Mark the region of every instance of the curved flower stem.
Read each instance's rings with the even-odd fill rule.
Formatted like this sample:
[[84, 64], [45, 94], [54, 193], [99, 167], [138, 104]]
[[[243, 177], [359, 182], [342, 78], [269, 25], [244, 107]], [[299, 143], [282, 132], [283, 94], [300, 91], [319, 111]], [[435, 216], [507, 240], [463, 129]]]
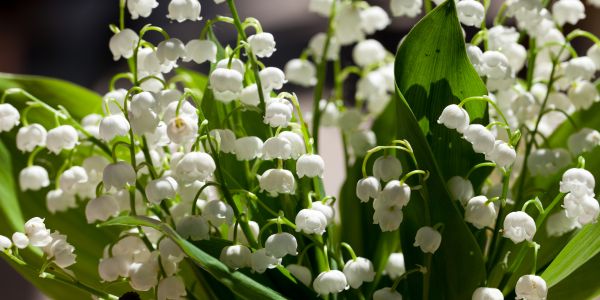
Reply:
[[377, 146], [367, 151], [367, 154], [366, 154], [362, 164], [362, 170], [363, 178], [366, 178], [368, 173], [367, 173], [366, 169], [369, 158], [375, 153], [382, 150], [393, 149], [402, 150], [410, 153], [411, 151], [408, 149], [404, 147], [400, 146]]
[[484, 167], [496, 167], [496, 164], [492, 162], [482, 162], [472, 167], [468, 172], [465, 177], [467, 179], [478, 169]]
[[502, 120], [506, 125], [506, 129], [509, 139], [513, 138], [512, 137], [512, 133], [510, 130], [509, 124], [507, 120], [507, 119], [502, 111], [493, 100], [486, 96], [476, 96], [474, 97], [469, 97], [462, 100], [458, 105], [460, 107], [464, 106], [466, 103], [474, 101], [482, 101], [486, 102], [492, 106], [500, 117], [502, 118]]
[[343, 242], [340, 244], [341, 248], [345, 248], [349, 254], [350, 254], [353, 261], [355, 261], [357, 260], [357, 256], [352, 248], [348, 243]]
[[427, 267], [416, 265], [419, 267], [408, 271], [404, 273], [394, 280], [393, 284], [391, 288], [392, 290], [396, 290], [397, 287], [401, 281], [408, 277], [408, 275], [419, 272], [420, 273], [424, 274], [424, 275], [429, 273]]
[[196, 194], [193, 201], [191, 210], [191, 214], [192, 216], [195, 215], [197, 210], [198, 210], [197, 203], [198, 200], [203, 191], [210, 186], [215, 186], [219, 187], [220, 185], [216, 182], [208, 181], [210, 182], [206, 182], [199, 190]]

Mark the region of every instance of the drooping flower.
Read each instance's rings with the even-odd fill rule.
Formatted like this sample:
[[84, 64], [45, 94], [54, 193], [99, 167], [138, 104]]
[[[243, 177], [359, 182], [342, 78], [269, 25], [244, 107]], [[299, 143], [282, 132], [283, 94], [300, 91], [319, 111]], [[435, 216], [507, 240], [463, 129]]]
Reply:
[[269, 169], [262, 174], [259, 178], [259, 185], [261, 189], [269, 193], [270, 196], [275, 197], [279, 194], [294, 194], [296, 186], [295, 180], [293, 174], [289, 170], [281, 169]]
[[313, 209], [302, 209], [297, 213], [295, 220], [296, 227], [296, 231], [300, 232], [301, 231], [308, 234], [317, 234], [321, 235], [325, 232], [327, 224], [327, 219], [325, 215], [321, 212]]
[[280, 232], [272, 235], [268, 237], [265, 243], [265, 248], [266, 254], [272, 256], [276, 258], [281, 258], [287, 255], [298, 255], [297, 248], [298, 246], [296, 238], [291, 234], [286, 232]]
[[320, 273], [314, 281], [313, 286], [314, 290], [320, 295], [324, 295], [335, 294], [339, 293], [349, 288], [349, 286], [346, 277], [343, 272], [336, 270], [331, 270]]
[[515, 244], [526, 240], [531, 242], [536, 232], [536, 227], [535, 222], [526, 212], [519, 211], [509, 213], [505, 218], [503, 229], [503, 235], [508, 238], [512, 240]]
[[200, 14], [201, 12], [201, 3], [197, 0], [171, 0], [168, 6], [168, 18], [180, 22], [187, 20], [194, 21], [201, 20]]
[[346, 262], [343, 268], [343, 272], [346, 277], [349, 286], [357, 290], [364, 282], [371, 282], [374, 280], [375, 274], [373, 263], [369, 260], [365, 258], [361, 257], [357, 257], [356, 259], [352, 259]]
[[547, 286], [545, 280], [538, 276], [534, 275], [524, 275], [519, 278], [516, 284], [515, 291], [516, 295], [516, 299], [535, 300], [545, 300], [547, 296]]
[[20, 187], [22, 191], [31, 190], [36, 191], [42, 188], [49, 186], [50, 183], [47, 171], [43, 167], [34, 165], [23, 169], [19, 174], [19, 181]]
[[261, 32], [253, 35], [249, 36], [247, 40], [251, 50], [257, 57], [266, 58], [270, 57], [276, 50], [275, 47], [276, 44], [273, 35], [270, 33], [265, 32]]
[[36, 147], [40, 146], [41, 147], [45, 146], [47, 134], [46, 129], [42, 125], [38, 124], [32, 124], [30, 125], [21, 127], [18, 131], [16, 138], [16, 144], [18, 149], [24, 152], [29, 152], [33, 151]]
[[424, 226], [419, 229], [416, 234], [415, 239], [413, 246], [417, 247], [418, 245], [424, 253], [435, 253], [439, 247], [441, 243], [442, 236], [437, 230], [433, 228], [428, 226]]
[[296, 171], [299, 178], [305, 177], [322, 177], [324, 170], [325, 164], [322, 157], [317, 154], [304, 154], [297, 159], [296, 166]]

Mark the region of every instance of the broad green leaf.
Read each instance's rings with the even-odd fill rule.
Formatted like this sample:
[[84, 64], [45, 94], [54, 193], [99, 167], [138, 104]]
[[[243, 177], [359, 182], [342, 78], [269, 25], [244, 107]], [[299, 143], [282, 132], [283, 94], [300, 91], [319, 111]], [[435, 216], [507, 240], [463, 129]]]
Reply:
[[[465, 175], [471, 167], [482, 160], [481, 156], [474, 155], [470, 145], [463, 141], [457, 133], [439, 125], [436, 121], [444, 107], [468, 97], [486, 95], [486, 89], [468, 60], [454, 1], [447, 1], [431, 12], [414, 27], [401, 44], [396, 56], [395, 72], [399, 98], [396, 102], [397, 138], [409, 140], [413, 148], [420, 168], [432, 173], [421, 192], [415, 191], [409, 204], [404, 210], [404, 220], [401, 225], [402, 247], [405, 257], [407, 270], [425, 264], [425, 257], [421, 251], [413, 246], [415, 232], [422, 226], [432, 226], [439, 223], [443, 224], [442, 244], [433, 256], [428, 292], [430, 299], [469, 299], [474, 290], [482, 284], [485, 278], [485, 269], [480, 248], [445, 189], [445, 178], [455, 175]], [[486, 104], [475, 102], [466, 106], [472, 120], [482, 123], [487, 122]], [[412, 299], [424, 299], [422, 292], [424, 281], [421, 276], [409, 276], [408, 293]], [[419, 123], [428, 122], [429, 132], [423, 132]], [[484, 176], [478, 176], [481, 183]]]
[[217, 259], [179, 236], [175, 231], [166, 225], [150, 218], [146, 217], [141, 217], [123, 216], [114, 218], [102, 224], [105, 226], [121, 225], [126, 226], [144, 226], [151, 227], [162, 232], [169, 237], [181, 248], [183, 252], [193, 260], [197, 265], [205, 270], [222, 283], [238, 296], [243, 299], [285, 299], [282, 295], [267, 287], [257, 282], [240, 271], [235, 271], [231, 270]]
[[600, 264], [600, 254], [597, 254], [582, 266], [555, 285], [550, 288], [548, 294], [548, 300], [572, 299], [585, 300], [597, 299], [600, 294], [600, 284], [598, 284], [598, 272]]

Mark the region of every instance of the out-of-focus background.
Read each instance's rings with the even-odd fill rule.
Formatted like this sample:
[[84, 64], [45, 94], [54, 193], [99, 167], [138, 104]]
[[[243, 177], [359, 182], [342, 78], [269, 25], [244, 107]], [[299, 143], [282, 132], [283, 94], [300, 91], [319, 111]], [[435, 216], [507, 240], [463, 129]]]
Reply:
[[[118, 22], [118, 0], [0, 0], [0, 72], [41, 75], [64, 79], [92, 89], [102, 94], [108, 90], [108, 82], [115, 73], [127, 70], [124, 60], [114, 62], [107, 45], [111, 34], [107, 24]], [[237, 0], [238, 10], [242, 18], [250, 16], [259, 19], [264, 30], [273, 34], [277, 43], [277, 50], [273, 56], [262, 61], [267, 65], [283, 68], [287, 61], [300, 55], [309, 39], [315, 34], [326, 30], [327, 20], [307, 10], [309, 0]], [[159, 5], [148, 18], [141, 18], [134, 21], [127, 19], [127, 27], [138, 29], [147, 23], [163, 27], [173, 36], [185, 41], [198, 37], [204, 22], [170, 22], [166, 17], [169, 0], [158, 0]], [[339, 135], [336, 129], [323, 129], [322, 138], [328, 142], [320, 146], [327, 165], [325, 176], [326, 190], [336, 195], [344, 178]], [[0, 259], [0, 299], [46, 299], [10, 268], [4, 261]], [[400, 40], [419, 18], [392, 18], [392, 25], [374, 35], [389, 51], [394, 52]], [[205, 19], [220, 15], [229, 16], [226, 4], [215, 5], [213, 0], [201, 0], [202, 8], [201, 14]], [[586, 7], [587, 19], [579, 23], [579, 27], [599, 34], [597, 18], [600, 12], [592, 7]], [[230, 25], [221, 23], [215, 27], [215, 32], [223, 43], [232, 42], [236, 36]], [[310, 89], [302, 89], [294, 86], [290, 89], [299, 94], [304, 106], [309, 107], [312, 98]], [[342, 65], [351, 64], [351, 46], [342, 49]], [[372, 5], [379, 5], [389, 12], [389, 0], [366, 0]], [[502, 2], [493, 0], [492, 11]], [[184, 66], [202, 70], [192, 63]], [[590, 43], [574, 46], [586, 49]], [[352, 89], [351, 84], [346, 87]]]

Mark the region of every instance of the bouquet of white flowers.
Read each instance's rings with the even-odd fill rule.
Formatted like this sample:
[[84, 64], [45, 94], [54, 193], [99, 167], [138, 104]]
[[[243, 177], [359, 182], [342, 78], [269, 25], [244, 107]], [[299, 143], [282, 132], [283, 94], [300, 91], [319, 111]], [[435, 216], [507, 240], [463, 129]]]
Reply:
[[[108, 45], [116, 61], [126, 60], [130, 71], [114, 75], [104, 96], [56, 79], [0, 74], [0, 156], [4, 167], [0, 171], [0, 256], [50, 297], [58, 299], [215, 299], [505, 299], [589, 299], [599, 295], [600, 233], [594, 176], [600, 173], [598, 82], [593, 80], [600, 65], [600, 39], [578, 28], [566, 33], [562, 27], [585, 18], [585, 6], [578, 0], [506, 0], [492, 17], [491, 1], [390, 0], [393, 17], [426, 14], [400, 42], [395, 56], [370, 35], [392, 23], [385, 9], [360, 0], [310, 0], [309, 10], [329, 19], [325, 32], [314, 35], [301, 56], [288, 62], [283, 69], [264, 65], [261, 59], [276, 55], [276, 41], [254, 17], [240, 18], [233, 0], [214, 0], [228, 6], [231, 16], [202, 16], [199, 0], [170, 0], [167, 18], [196, 25], [205, 19], [198, 38], [183, 42], [159, 27], [148, 24], [137, 31], [126, 27], [126, 11], [134, 19], [148, 17], [159, 4], [156, 0], [119, 0], [120, 18]], [[326, 163], [318, 151], [329, 144], [318, 136], [320, 127], [337, 127], [341, 136], [346, 179], [340, 192], [326, 191], [322, 180]], [[314, 88], [312, 112], [303, 112], [293, 88]], [[237, 43], [223, 46], [212, 28], [229, 25], [237, 31]], [[581, 57], [570, 43], [574, 38], [589, 39], [593, 45]], [[342, 65], [340, 48], [352, 45], [353, 64]], [[211, 64], [207, 75], [181, 67], [195, 64]], [[345, 94], [344, 85], [357, 78], [355, 95]], [[163, 38], [155, 45], [147, 40], [151, 33]], [[333, 74], [333, 87], [326, 86], [327, 73]]]

